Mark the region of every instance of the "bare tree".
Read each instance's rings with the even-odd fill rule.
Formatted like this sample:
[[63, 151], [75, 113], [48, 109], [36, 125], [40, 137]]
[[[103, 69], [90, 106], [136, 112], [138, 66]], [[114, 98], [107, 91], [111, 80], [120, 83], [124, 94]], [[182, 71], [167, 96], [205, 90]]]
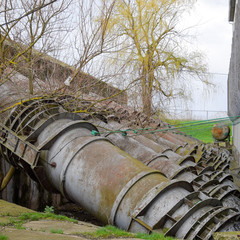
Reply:
[[8, 80], [11, 75], [16, 71], [21, 73], [28, 77], [29, 86], [28, 87], [29, 93], [31, 96], [34, 92], [33, 83], [38, 77], [34, 67], [42, 54], [46, 53], [50, 54], [51, 52], [56, 51], [58, 47], [56, 43], [63, 33], [70, 28], [64, 29], [67, 25], [67, 19], [71, 14], [64, 11], [70, 7], [72, 0], [53, 1], [40, 0], [34, 0], [6, 1], [2, 0], [0, 6], [0, 10], [2, 14], [1, 20], [4, 24], [0, 25], [0, 42], [1, 62], [0, 66], [1, 80], [1, 84]]
[[[118, 51], [120, 44], [117, 46], [114, 41], [116, 36], [108, 31], [109, 22], [111, 18], [115, 0], [111, 2], [90, 0], [89, 1], [79, 0], [67, 0], [55, 1], [51, 4], [46, 0], [30, 0], [8, 1], [2, 0], [1, 11], [3, 14], [1, 19], [3, 24], [0, 24], [1, 32], [1, 63], [0, 67], [1, 73], [1, 85], [10, 80], [14, 81], [12, 88], [19, 88], [17, 93], [23, 93], [28, 97], [38, 94], [56, 93], [61, 94], [69, 91], [76, 94], [93, 92], [101, 96], [105, 99], [112, 97], [119, 99], [119, 95], [125, 91], [125, 89], [118, 91], [118, 89], [110, 86], [101, 80], [115, 76], [115, 73], [111, 73], [107, 65], [100, 64], [105, 56]], [[96, 71], [96, 77], [88, 76], [96, 70], [97, 64], [104, 74], [99, 78], [99, 71]], [[59, 59], [71, 64], [72, 67], [51, 57], [57, 56]], [[21, 73], [25, 78], [19, 76], [14, 78], [11, 76]], [[126, 102], [126, 98], [124, 94], [122, 102]]]

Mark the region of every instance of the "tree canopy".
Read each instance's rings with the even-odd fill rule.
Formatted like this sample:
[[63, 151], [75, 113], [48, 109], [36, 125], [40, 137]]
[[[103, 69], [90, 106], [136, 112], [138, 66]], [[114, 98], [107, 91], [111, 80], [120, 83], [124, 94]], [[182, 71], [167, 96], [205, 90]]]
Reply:
[[129, 71], [134, 71], [134, 79], [131, 81], [139, 81], [141, 92], [143, 111], [149, 116], [152, 112], [152, 101], [154, 92], [159, 92], [166, 97], [172, 97], [175, 86], [171, 83], [173, 79], [184, 71], [188, 71], [192, 74], [197, 74], [200, 78], [206, 69], [202, 61], [201, 53], [188, 51], [183, 45], [184, 35], [182, 31], [179, 27], [183, 14], [190, 10], [195, 1], [191, 0], [115, 0], [114, 10], [108, 26], [109, 31], [116, 35], [117, 41], [121, 40], [122, 46], [118, 49], [121, 53], [121, 59], [127, 64]]

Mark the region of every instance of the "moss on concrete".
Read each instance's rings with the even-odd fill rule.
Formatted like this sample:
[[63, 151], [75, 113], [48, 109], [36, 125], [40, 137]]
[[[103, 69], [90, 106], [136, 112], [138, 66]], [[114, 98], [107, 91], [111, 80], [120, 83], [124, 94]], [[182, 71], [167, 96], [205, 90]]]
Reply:
[[[14, 239], [23, 240], [33, 239], [36, 240], [42, 240], [49, 239], [54, 240], [58, 240], [87, 239], [80, 236], [76, 236], [75, 233], [79, 233], [93, 231], [97, 231], [98, 227], [92, 224], [80, 222], [74, 223], [69, 221], [57, 220], [53, 219], [49, 220], [42, 219], [38, 221], [32, 221], [32, 219], [26, 219], [26, 223], [23, 218], [26, 214], [30, 213], [30, 215], [35, 214], [41, 214], [26, 208], [19, 206], [15, 204], [0, 200], [0, 235], [6, 236], [8, 240], [16, 240]], [[64, 234], [51, 233], [51, 229], [61, 229]]]
[[81, 239], [87, 240], [84, 238], [80, 238], [76, 236], [62, 234], [50, 233], [45, 232], [41, 231], [23, 230], [16, 229], [12, 228], [4, 228], [0, 233], [6, 235], [8, 238], [8, 240], [17, 240], [15, 239], [22, 240], [51, 240], [49, 239], [54, 240], [83, 240]]
[[239, 240], [240, 238], [240, 232], [220, 232], [218, 233], [214, 233], [213, 236], [214, 240]]
[[18, 205], [4, 201], [5, 200], [0, 200], [0, 215], [1, 217], [6, 216], [16, 217], [19, 216], [24, 213], [29, 212], [34, 212], [34, 211]]
[[54, 220], [40, 220], [38, 221], [33, 221], [23, 224], [23, 227], [27, 229], [30, 229], [34, 231], [41, 231], [48, 232], [50, 233], [52, 229], [59, 229], [63, 230], [64, 234], [70, 234], [74, 235], [77, 233], [79, 234], [85, 232], [93, 232], [100, 228], [92, 224], [87, 223], [83, 223], [81, 222], [77, 224], [69, 222], [58, 221]]

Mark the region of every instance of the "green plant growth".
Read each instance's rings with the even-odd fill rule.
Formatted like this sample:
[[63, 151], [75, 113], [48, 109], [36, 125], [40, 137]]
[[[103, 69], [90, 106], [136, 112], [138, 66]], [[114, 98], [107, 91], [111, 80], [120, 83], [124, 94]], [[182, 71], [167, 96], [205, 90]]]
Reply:
[[66, 216], [61, 215], [57, 215], [53, 213], [41, 213], [35, 212], [33, 213], [25, 213], [19, 216], [17, 219], [25, 221], [30, 221], [28, 220], [35, 221], [36, 221], [40, 219], [51, 219], [55, 220], [66, 221], [76, 223], [78, 223], [78, 221], [74, 219], [66, 217]]
[[112, 238], [123, 237], [134, 237], [134, 234], [127, 232], [110, 225], [104, 227], [102, 227], [98, 229], [94, 232], [89, 232], [81, 233], [81, 235], [87, 238], [93, 239], [100, 238], [107, 238], [114, 237]]
[[65, 232], [61, 229], [51, 229], [50, 232], [53, 233], [58, 234], [62, 234]]
[[20, 219], [20, 221], [16, 219], [12, 218], [10, 218], [10, 223], [17, 229], [26, 229], [21, 225], [25, 222], [23, 221], [21, 221]]
[[[177, 120], [167, 120], [167, 121], [173, 128], [177, 128], [177, 130], [191, 136], [204, 142], [205, 143], [213, 143], [213, 138], [211, 132], [212, 127], [219, 122], [213, 121], [203, 121]], [[232, 130], [232, 126], [231, 121], [227, 120], [228, 121], [224, 121], [224, 124], [227, 124], [230, 128], [231, 132]]]
[[54, 207], [52, 206], [46, 206], [44, 210], [44, 213], [54, 213]]
[[170, 237], [164, 237], [164, 235], [163, 234], [155, 233], [149, 234], [151, 235], [144, 233], [138, 233], [134, 236], [137, 238], [148, 240], [174, 240], [174, 238]]
[[61, 215], [57, 215], [53, 213], [48, 212], [48, 213], [29, 212], [28, 212], [26, 213], [24, 213], [17, 217], [11, 217], [8, 222], [0, 222], [1, 227], [2, 226], [13, 226], [18, 229], [24, 229], [24, 227], [22, 226], [25, 222], [32, 221], [37, 221], [41, 219], [48, 219], [55, 220], [66, 221], [76, 223], [78, 223], [78, 221], [74, 219]]
[[8, 237], [5, 235], [0, 234], [0, 240], [8, 240]]
[[94, 232], [89, 232], [81, 233], [80, 235], [90, 239], [109, 238], [120, 238], [118, 237], [125, 238], [137, 238], [151, 240], [174, 240], [174, 238], [168, 237], [164, 237], [164, 235], [162, 234], [155, 233], [148, 235], [150, 234], [136, 233], [136, 234], [124, 231], [113, 226], [108, 225], [99, 229]]

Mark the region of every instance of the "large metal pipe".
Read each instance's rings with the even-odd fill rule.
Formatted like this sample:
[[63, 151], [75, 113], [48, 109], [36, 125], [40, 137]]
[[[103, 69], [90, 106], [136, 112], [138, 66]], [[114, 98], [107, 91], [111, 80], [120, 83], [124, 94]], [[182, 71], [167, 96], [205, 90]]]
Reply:
[[[166, 149], [158, 144], [149, 139], [144, 136], [123, 136], [119, 133], [114, 132], [107, 134], [107, 137], [117, 145], [121, 149], [145, 164], [164, 173], [168, 178], [173, 179], [185, 180], [192, 184], [196, 191], [201, 191], [213, 197], [217, 198], [223, 202], [224, 206], [231, 207], [233, 206], [239, 210], [240, 210], [240, 195], [238, 190], [232, 180], [231, 176], [223, 173], [221, 178], [217, 177], [216, 169], [211, 165], [207, 165], [204, 167], [200, 167], [201, 162], [197, 165], [190, 161], [194, 159], [185, 158], [180, 160], [173, 155], [178, 155], [170, 149]], [[122, 128], [120, 124], [110, 122], [110, 124], [98, 121], [98, 126], [109, 129], [114, 125], [114, 127]], [[226, 160], [226, 152], [223, 159]], [[178, 164], [185, 166], [181, 168]]]
[[[180, 147], [175, 145], [170, 144], [166, 144], [167, 140], [163, 139], [162, 140], [159, 136], [155, 136], [154, 134], [144, 134], [143, 136], [141, 135], [136, 135], [130, 136], [139, 142], [143, 145], [155, 151], [155, 152], [163, 154], [167, 156], [171, 159], [179, 163], [179, 164], [184, 162], [186, 166], [187, 165], [194, 165], [190, 163], [195, 160], [192, 158], [194, 157], [186, 155], [182, 156], [174, 152], [173, 148], [178, 147]], [[117, 122], [110, 120], [107, 124], [99, 121], [97, 121], [97, 125], [104, 128], [105, 129], [120, 129], [124, 130], [124, 129], [121, 124], [117, 123]], [[160, 144], [159, 142], [160, 138], [161, 140]]]
[[12, 112], [5, 125], [1, 125], [1, 141], [2, 151], [11, 163], [22, 167], [33, 179], [37, 180], [49, 190], [60, 192], [69, 199], [79, 204], [99, 219], [104, 223], [111, 223], [123, 229], [135, 232], [151, 232], [157, 230], [168, 229], [166, 235], [171, 235], [180, 238], [197, 239], [210, 239], [213, 231], [221, 231], [226, 225], [230, 225], [232, 230], [237, 230], [233, 222], [237, 222], [240, 214], [235, 210], [223, 207], [220, 201], [210, 197], [200, 192], [194, 192], [190, 183], [183, 181], [169, 180], [159, 172], [148, 167], [113, 145], [106, 137], [92, 136], [92, 131], [97, 132], [98, 130], [95, 126], [87, 122], [80, 120], [76, 114], [68, 113], [59, 105], [50, 100], [26, 103]]
[[[192, 194], [192, 188], [184, 181], [171, 182], [159, 173], [150, 169], [117, 148], [104, 138], [98, 137], [92, 137], [89, 127], [86, 127], [69, 130], [57, 138], [48, 150], [47, 158], [42, 162], [43, 166], [51, 184], [64, 195], [73, 201], [78, 203], [104, 223], [110, 222], [126, 230], [137, 232], [150, 232], [154, 230], [165, 228], [169, 228], [168, 235], [174, 235], [178, 237], [183, 237], [185, 233], [185, 229], [189, 231], [197, 216], [199, 217], [214, 207], [222, 205], [219, 201], [200, 194]], [[52, 139], [52, 136], [56, 134], [56, 129], [62, 128], [70, 122], [67, 120], [58, 120], [45, 128], [40, 134], [37, 139], [36, 146], [50, 145], [48, 139]], [[186, 209], [187, 206], [184, 199], [188, 199], [191, 208], [192, 206], [191, 214]], [[168, 212], [171, 212], [171, 221], [165, 219]], [[193, 208], [195, 199], [201, 202]], [[180, 216], [184, 216], [184, 220], [178, 221]], [[237, 214], [234, 210], [231, 215], [233, 216]], [[175, 224], [179, 225], [177, 231]], [[170, 222], [175, 218], [175, 222]], [[54, 167], [49, 168], [49, 165]]]
[[190, 168], [191, 168], [192, 171], [196, 173], [196, 169], [195, 168], [188, 165], [187, 167], [186, 166], [182, 167], [176, 163], [176, 162], [173, 158], [169, 158], [167, 155], [154, 151], [155, 150], [141, 143], [136, 140], [140, 138], [125, 137], [118, 133], [114, 133], [112, 134], [108, 134], [107, 137], [109, 139], [117, 146], [121, 149], [142, 162], [146, 165], [154, 169], [157, 169], [167, 176], [170, 179], [174, 178], [177, 172], [179, 173], [178, 177], [180, 178], [180, 172], [185, 175], [189, 174], [189, 181], [192, 181], [196, 176], [195, 174], [191, 175], [191, 171], [187, 171], [186, 168]]

